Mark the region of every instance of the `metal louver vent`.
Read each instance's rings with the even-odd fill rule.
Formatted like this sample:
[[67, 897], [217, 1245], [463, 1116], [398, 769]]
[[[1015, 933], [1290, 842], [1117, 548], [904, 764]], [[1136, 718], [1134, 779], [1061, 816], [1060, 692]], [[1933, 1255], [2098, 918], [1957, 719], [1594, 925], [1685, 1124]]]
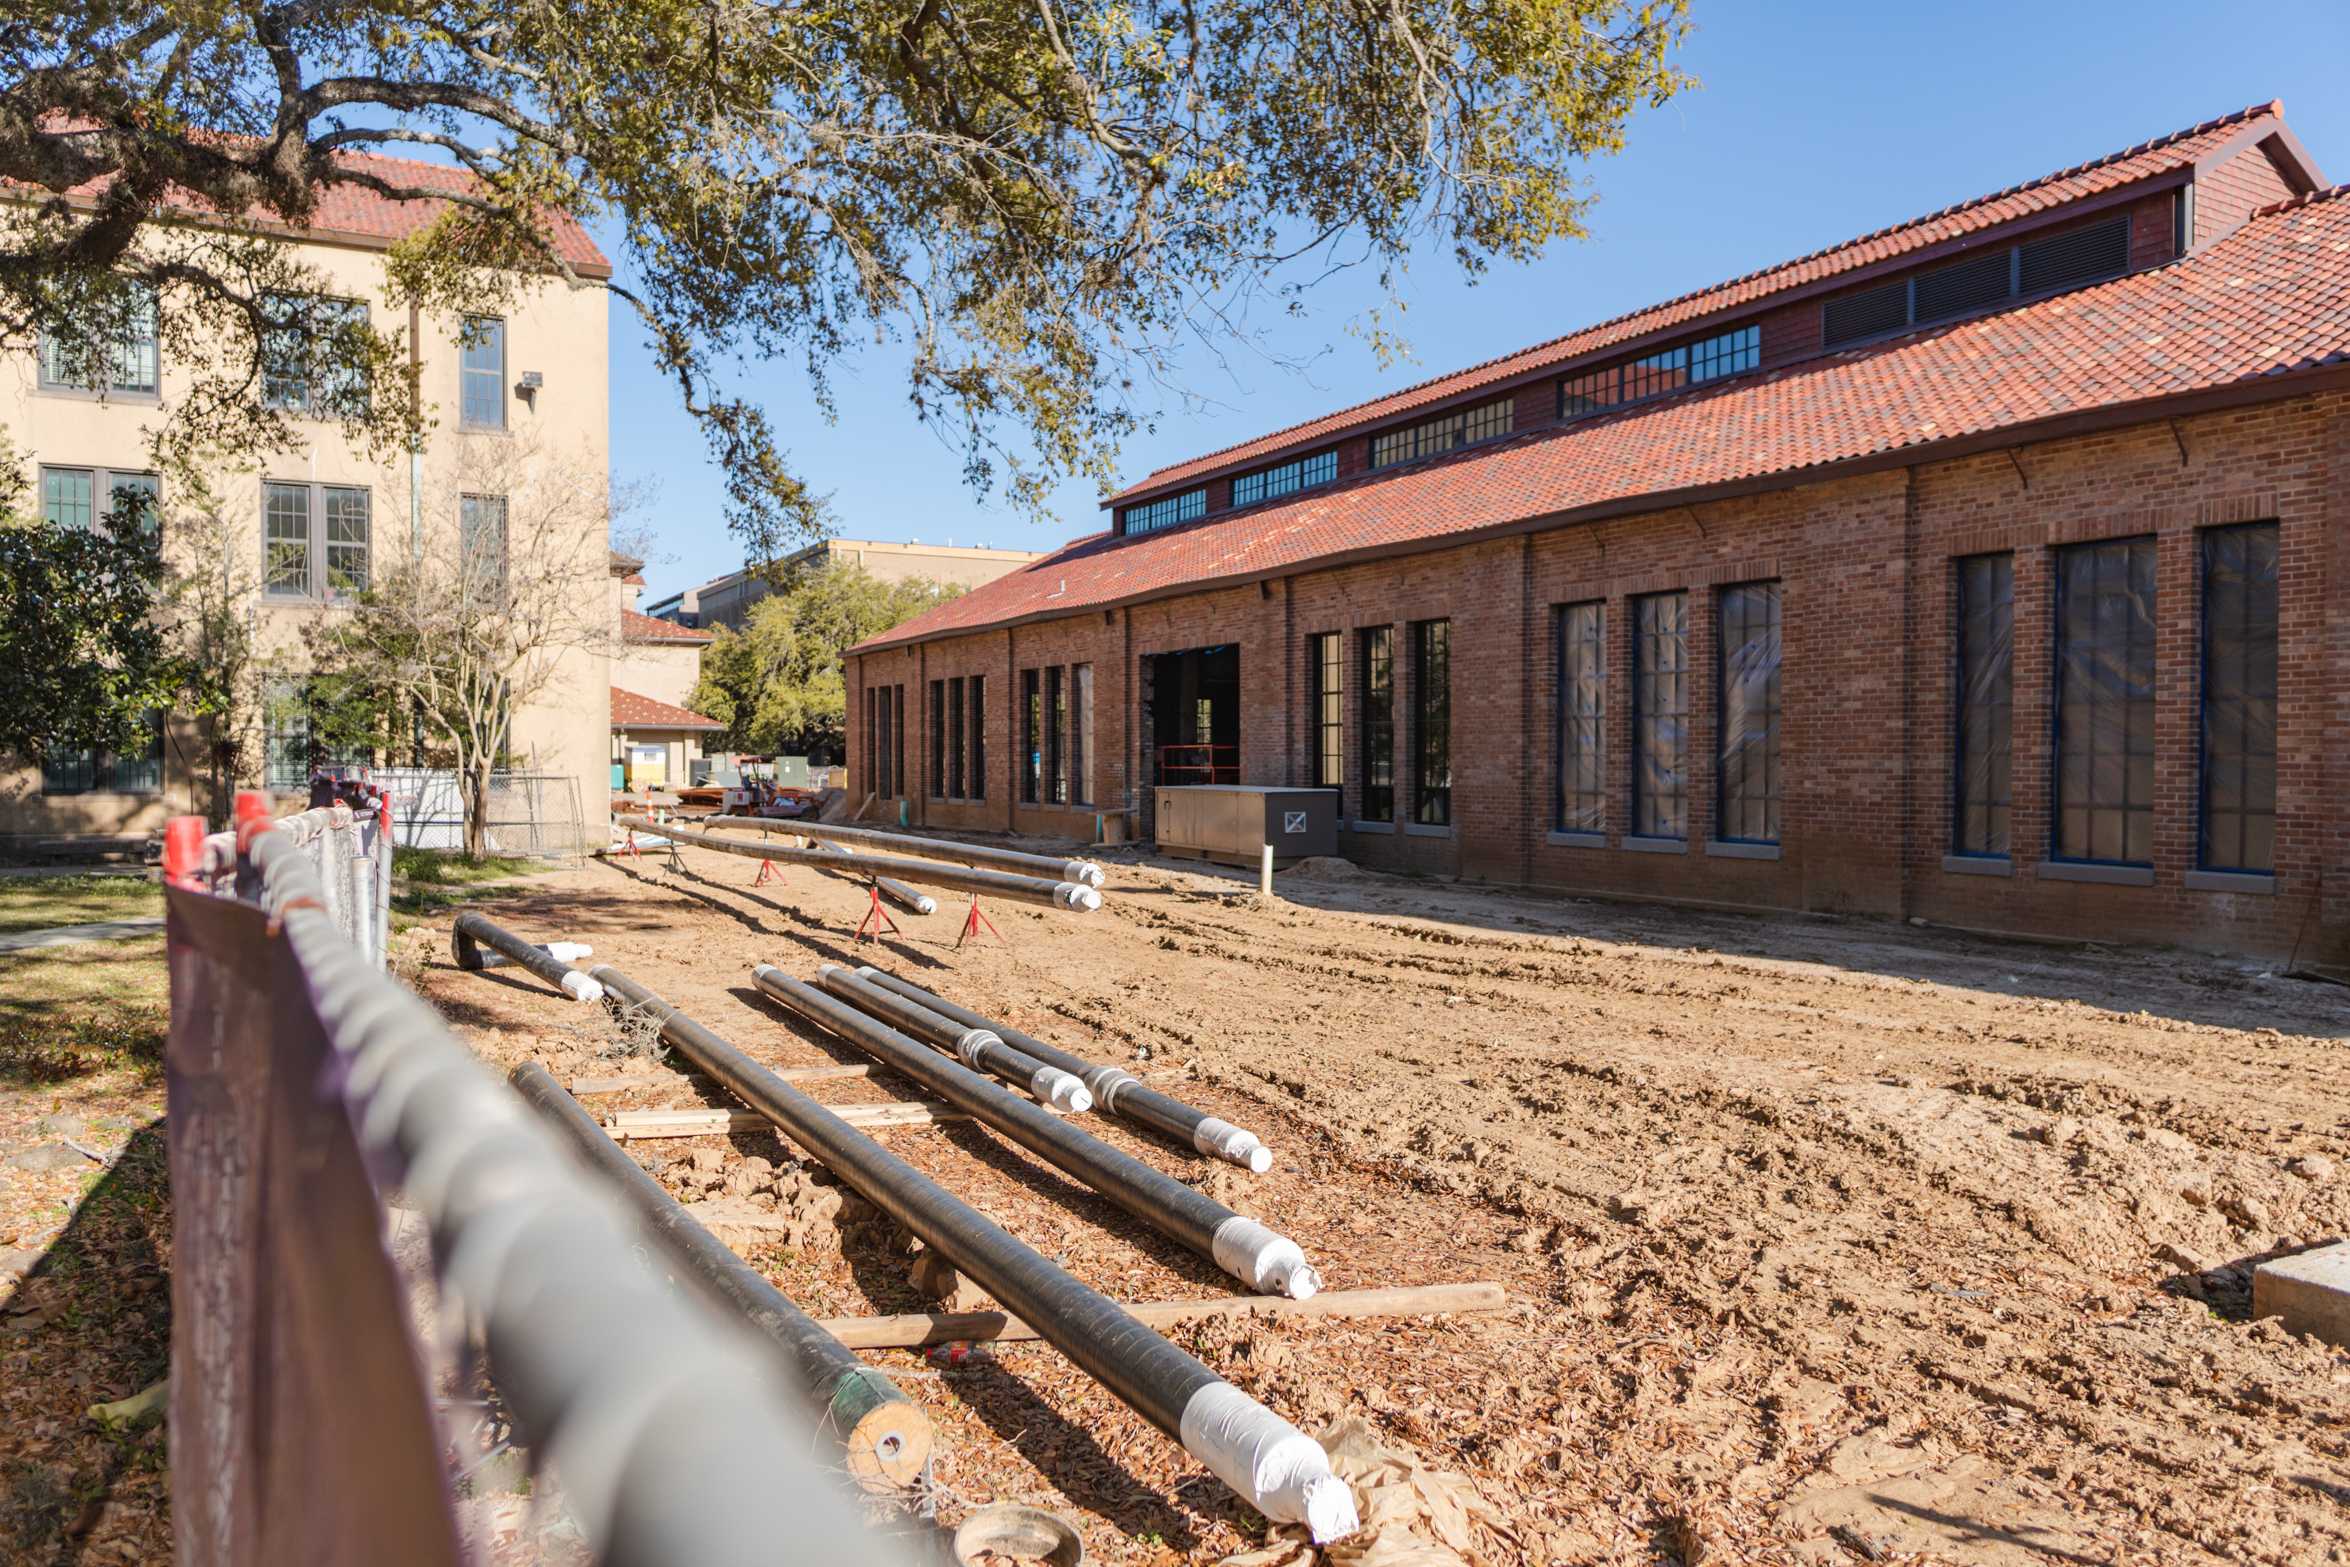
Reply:
[[1908, 283], [1898, 281], [1829, 301], [1823, 312], [1823, 332], [1825, 345], [1831, 348], [1903, 328], [1908, 322]]
[[2129, 219], [2125, 215], [2102, 223], [2031, 241], [2021, 246], [2020, 281], [2022, 293], [2033, 294], [2071, 287], [2118, 275], [2128, 269]]
[[1920, 324], [1952, 318], [2003, 300], [2009, 296], [2012, 279], [2012, 251], [2004, 246], [1993, 252], [1920, 274], [1916, 280], [1915, 319]]

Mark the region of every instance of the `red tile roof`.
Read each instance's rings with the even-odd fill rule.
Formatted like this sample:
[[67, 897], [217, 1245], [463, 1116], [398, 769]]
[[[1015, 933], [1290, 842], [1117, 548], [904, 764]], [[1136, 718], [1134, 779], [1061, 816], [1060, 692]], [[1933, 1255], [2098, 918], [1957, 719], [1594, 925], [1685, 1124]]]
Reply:
[[1730, 280], [1253, 440], [1159, 469], [1111, 498], [1115, 502], [1394, 415], [1729, 309], [1755, 304], [1779, 293], [2189, 166], [2236, 138], [2256, 121], [2273, 120], [2281, 129], [2282, 104], [2273, 100], [1999, 192], [1977, 198]]
[[713, 633], [690, 628], [624, 607], [621, 611], [621, 631], [625, 642], [706, 644], [715, 641]]
[[[254, 208], [242, 220], [264, 228], [320, 239], [339, 239], [384, 246], [425, 229], [447, 209], [447, 203], [426, 197], [400, 201], [358, 184], [338, 183], [323, 187], [309, 225], [295, 229], [276, 215]], [[337, 164], [401, 188], [462, 194], [479, 186], [471, 171], [457, 166], [346, 150], [333, 155]], [[543, 213], [549, 245], [562, 260], [583, 276], [610, 277], [612, 266], [575, 217], [561, 210]], [[164, 194], [166, 203], [182, 210], [208, 215], [218, 210], [183, 187], [173, 186]], [[91, 199], [106, 182], [100, 179], [66, 192], [68, 200]]]
[[611, 687], [611, 728], [618, 730], [641, 730], [646, 729], [718, 731], [726, 725], [689, 710], [616, 687]]
[[2231, 237], [2179, 262], [2006, 311], [1811, 360], [1578, 423], [1541, 429], [1415, 467], [1362, 477], [1316, 494], [1127, 539], [1096, 533], [860, 644], [864, 650], [1023, 619], [1058, 615], [1543, 519], [1655, 509], [1645, 498], [1688, 495], [1851, 463], [2102, 412], [2110, 423], [2156, 418], [2164, 401], [2232, 388], [2283, 398], [2307, 383], [2295, 374], [2328, 369], [2350, 381], [2350, 184], [2264, 209]]

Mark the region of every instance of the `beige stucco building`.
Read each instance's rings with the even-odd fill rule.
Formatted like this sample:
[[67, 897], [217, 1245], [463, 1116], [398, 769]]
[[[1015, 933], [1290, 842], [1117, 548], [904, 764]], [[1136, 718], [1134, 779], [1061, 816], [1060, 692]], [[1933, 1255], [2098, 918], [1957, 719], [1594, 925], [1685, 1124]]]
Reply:
[[[884, 582], [924, 580], [970, 588], [990, 582], [1041, 557], [1034, 552], [982, 547], [829, 538], [797, 552], [778, 563], [778, 576], [833, 564], [857, 565]], [[655, 602], [646, 609], [650, 615], [689, 627], [742, 626], [752, 607], [772, 591], [769, 579], [746, 570], [733, 572]]]
[[[193, 378], [168, 348], [133, 348], [105, 394], [59, 384], [45, 355], [23, 352], [0, 362], [0, 420], [36, 500], [52, 520], [85, 525], [105, 515], [113, 488], [132, 485], [156, 493], [167, 553], [178, 566], [216, 573], [226, 595], [243, 606], [263, 675], [237, 784], [304, 796], [313, 765], [408, 761], [412, 758], [329, 756], [312, 743], [296, 704], [281, 700], [306, 675], [303, 632], [404, 552], [445, 548], [461, 531], [494, 524], [514, 552], [535, 550], [602, 583], [608, 554], [609, 397], [606, 262], [577, 225], [560, 219], [554, 239], [584, 285], [547, 278], [524, 283], [502, 317], [466, 321], [396, 306], [387, 297], [385, 251], [430, 220], [435, 202], [397, 203], [344, 188], [318, 227], [286, 235], [333, 297], [365, 308], [378, 328], [407, 335], [432, 424], [420, 452], [375, 456], [352, 444], [333, 419], [301, 417], [300, 387], [264, 391], [298, 413], [299, 444], [284, 452], [225, 455], [206, 469], [209, 502], [178, 493], [155, 475], [148, 436]], [[211, 788], [211, 754], [202, 725], [172, 716], [146, 755], [62, 754], [41, 768], [0, 761], [0, 854], [64, 836], [154, 834], [169, 815], [224, 811]], [[617, 641], [609, 622], [564, 648], [552, 677], [514, 713], [511, 765], [578, 779], [588, 841], [605, 831], [609, 666]], [[585, 613], [606, 615], [610, 601], [593, 591], [582, 600]]]

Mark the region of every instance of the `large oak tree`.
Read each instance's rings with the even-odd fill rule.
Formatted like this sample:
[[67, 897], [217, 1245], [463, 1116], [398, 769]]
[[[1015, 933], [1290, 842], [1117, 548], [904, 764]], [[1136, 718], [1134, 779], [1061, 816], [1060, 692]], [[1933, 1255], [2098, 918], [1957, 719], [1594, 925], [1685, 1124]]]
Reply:
[[[565, 207], [620, 237], [626, 298], [727, 472], [730, 520], [760, 560], [821, 519], [760, 408], [737, 390], [738, 366], [783, 356], [803, 364], [821, 401], [829, 366], [877, 333], [907, 343], [912, 410], [960, 446], [972, 481], [1031, 504], [1070, 473], [1110, 479], [1116, 452], [1188, 339], [1244, 332], [1249, 312], [1335, 265], [1369, 265], [1387, 279], [1424, 242], [1448, 246], [1471, 271], [1581, 232], [1588, 160], [1619, 147], [1630, 111], [1679, 90], [1670, 56], [1686, 25], [1676, 0], [822, 0], [8, 0], [0, 17], [0, 174], [24, 200], [0, 205], [0, 350], [51, 337], [54, 352], [95, 369], [155, 299], [165, 348], [200, 371], [169, 412], [165, 443], [179, 453], [280, 446], [293, 434], [257, 394], [272, 295], [320, 288], [270, 230], [309, 225], [337, 187], [446, 201], [440, 221], [393, 252], [394, 289], [425, 308], [481, 308], [525, 268], [588, 287], [547, 242], [539, 213]], [[339, 366], [351, 432], [388, 446], [413, 437], [423, 416], [404, 387], [399, 321], [311, 333], [311, 351]], [[464, 166], [473, 180], [453, 195], [445, 173], [349, 155], [387, 150]], [[231, 221], [187, 224], [190, 205]]]

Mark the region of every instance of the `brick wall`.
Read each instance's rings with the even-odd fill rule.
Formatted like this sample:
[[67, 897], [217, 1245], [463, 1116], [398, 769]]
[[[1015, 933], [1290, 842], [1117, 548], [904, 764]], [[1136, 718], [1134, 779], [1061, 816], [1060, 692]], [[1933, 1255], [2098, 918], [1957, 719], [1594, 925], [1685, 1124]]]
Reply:
[[[2307, 957], [2350, 953], [2350, 785], [2350, 616], [2324, 613], [2350, 582], [2350, 396], [2327, 394], [1727, 501], [1353, 565], [865, 655], [849, 668], [852, 766], [861, 760], [862, 686], [883, 680], [908, 687], [908, 772], [927, 789], [927, 680], [982, 671], [989, 677], [987, 801], [909, 800], [913, 821], [1091, 837], [1094, 811], [1014, 804], [1019, 669], [1090, 661], [1096, 674], [1091, 789], [1099, 809], [1138, 808], [1138, 835], [1149, 836], [1137, 683], [1144, 655], [1234, 642], [1240, 648], [1242, 775], [1250, 783], [1301, 785], [1312, 781], [1309, 636], [1346, 633], [1344, 852], [1365, 864], [1480, 880], [1733, 905], [1909, 917], [2016, 932], [2083, 934]], [[2151, 885], [2063, 881], [2049, 870], [2053, 551], [2069, 543], [2152, 534], [2157, 541], [2157, 824]], [[2279, 821], [2273, 893], [2195, 884], [2200, 614], [2198, 529], [2252, 519], [2280, 525]], [[2002, 875], [1949, 867], [1954, 559], [1996, 550], [2014, 555], [2013, 851]], [[1719, 591], [1758, 579], [1782, 584], [1782, 833], [1773, 851], [1715, 841]], [[1632, 737], [1629, 621], [1634, 599], [1665, 590], [1689, 594], [1688, 840], [1671, 853], [1626, 847]], [[1555, 834], [1555, 609], [1593, 598], [1605, 602], [1607, 827], [1596, 843]], [[1413, 824], [1412, 622], [1452, 621], [1452, 823], [1437, 830]], [[1395, 629], [1397, 822], [1363, 822], [1360, 633], [1381, 624]]]
[[2235, 231], [2256, 209], [2296, 194], [2272, 160], [2257, 144], [2197, 177], [2194, 210], [2195, 245], [2207, 245]]

